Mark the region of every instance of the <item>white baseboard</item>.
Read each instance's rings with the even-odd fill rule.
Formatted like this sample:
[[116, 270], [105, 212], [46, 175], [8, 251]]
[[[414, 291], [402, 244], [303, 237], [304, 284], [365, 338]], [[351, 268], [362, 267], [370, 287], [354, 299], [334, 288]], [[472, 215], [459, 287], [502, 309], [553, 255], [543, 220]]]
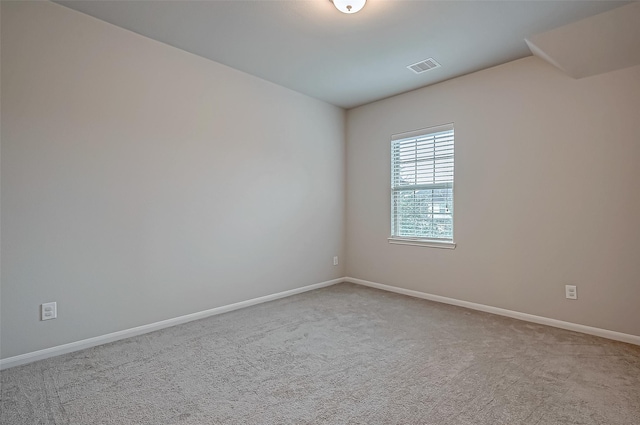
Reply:
[[640, 345], [640, 336], [622, 333], [519, 312], [485, 305], [392, 286], [350, 277], [344, 277], [261, 297], [174, 318], [83, 340], [15, 356], [0, 360], [0, 370], [9, 368], [84, 349], [151, 332], [165, 328], [216, 315], [274, 300], [344, 282], [348, 282], [409, 296], [458, 306], [530, 322], [569, 330], [633, 344]]
[[392, 286], [350, 277], [345, 277], [344, 281], [409, 296], [462, 307], [508, 317], [520, 320], [583, 333], [632, 344], [640, 345], [640, 336], [622, 333], [554, 319], [519, 312], [451, 298], [426, 293]]
[[53, 347], [19, 355], [0, 360], [0, 370], [9, 368], [60, 355], [139, 335], [169, 327], [243, 308], [262, 303], [329, 286], [343, 282], [343, 277], [331, 280], [248, 300], [186, 315], [112, 333]]

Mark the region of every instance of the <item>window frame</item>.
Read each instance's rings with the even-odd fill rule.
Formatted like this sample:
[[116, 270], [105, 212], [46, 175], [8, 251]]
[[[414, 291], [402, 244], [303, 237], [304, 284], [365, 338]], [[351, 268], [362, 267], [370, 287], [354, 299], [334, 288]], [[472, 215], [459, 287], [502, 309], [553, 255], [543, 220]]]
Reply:
[[[454, 237], [455, 192], [454, 188], [455, 178], [455, 140], [454, 123], [440, 125], [403, 133], [395, 134], [391, 137], [391, 163], [390, 211], [390, 231], [391, 235], [388, 239], [389, 243], [393, 244], [419, 246], [450, 249], [455, 249], [456, 245]], [[436, 189], [444, 184], [433, 182], [434, 183], [406, 185], [396, 187], [394, 180], [396, 160], [394, 157], [394, 149], [397, 144], [408, 139], [418, 139], [423, 137], [427, 137], [447, 131], [453, 131], [453, 156], [452, 161], [453, 169], [451, 182], [444, 185], [451, 187], [451, 227], [451, 238], [432, 238], [415, 236], [415, 237], [400, 236], [394, 235], [396, 231], [393, 224], [397, 222], [394, 200], [394, 195], [398, 192], [414, 189], [418, 190], [430, 187]], [[435, 166], [435, 155], [434, 157], [434, 168]]]

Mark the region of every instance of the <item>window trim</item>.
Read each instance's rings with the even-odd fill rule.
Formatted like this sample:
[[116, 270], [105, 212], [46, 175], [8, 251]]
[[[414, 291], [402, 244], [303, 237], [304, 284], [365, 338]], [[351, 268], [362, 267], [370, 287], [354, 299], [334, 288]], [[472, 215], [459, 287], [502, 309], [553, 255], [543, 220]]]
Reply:
[[403, 245], [418, 246], [435, 248], [446, 249], [456, 249], [456, 243], [448, 240], [445, 241], [434, 239], [404, 238], [400, 237], [389, 237], [387, 241], [391, 244]]
[[[455, 249], [456, 245], [454, 237], [455, 225], [452, 226], [451, 239], [439, 239], [431, 238], [409, 237], [395, 236], [391, 234], [387, 241], [391, 244], [427, 247], [445, 249]], [[391, 136], [391, 143], [392, 157], [390, 162], [392, 167], [391, 172], [393, 182], [393, 144], [395, 141], [428, 135], [445, 131], [454, 130], [454, 122], [441, 125], [434, 126], [412, 131], [395, 134]], [[390, 207], [391, 218], [390, 223], [394, 222], [393, 211], [393, 203], [394, 189], [392, 184], [390, 191], [391, 209]], [[455, 189], [453, 190], [455, 184], [455, 177], [451, 185], [453, 192], [455, 198]], [[393, 223], [389, 231], [393, 232]], [[454, 137], [454, 147], [455, 145], [455, 135]]]

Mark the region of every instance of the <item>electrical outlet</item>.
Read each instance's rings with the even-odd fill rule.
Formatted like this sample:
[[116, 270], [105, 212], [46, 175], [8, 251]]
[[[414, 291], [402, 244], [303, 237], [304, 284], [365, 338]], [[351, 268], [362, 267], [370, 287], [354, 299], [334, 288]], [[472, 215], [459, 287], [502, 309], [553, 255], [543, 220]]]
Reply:
[[567, 299], [571, 299], [576, 300], [577, 298], [577, 287], [574, 285], [565, 285], [565, 294]]
[[338, 265], [338, 256], [334, 256], [333, 259], [333, 265], [336, 266]]
[[57, 317], [57, 303], [55, 302], [52, 302], [48, 303], [43, 303], [41, 306], [41, 320], [43, 321], [47, 320], [56, 319]]

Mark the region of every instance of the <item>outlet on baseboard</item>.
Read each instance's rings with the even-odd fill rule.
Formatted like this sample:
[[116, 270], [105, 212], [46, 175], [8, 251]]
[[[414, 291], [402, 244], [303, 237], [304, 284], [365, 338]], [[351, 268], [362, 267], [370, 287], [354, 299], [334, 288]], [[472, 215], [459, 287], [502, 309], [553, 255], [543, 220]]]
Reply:
[[567, 299], [571, 299], [576, 300], [577, 298], [577, 287], [574, 285], [565, 285], [565, 294]]
[[336, 266], [338, 265], [338, 256], [334, 256], [333, 259], [333, 265]]
[[47, 320], [56, 319], [57, 317], [57, 303], [55, 302], [48, 302], [50, 303], [45, 303], [41, 304], [41, 320], [43, 321]]

